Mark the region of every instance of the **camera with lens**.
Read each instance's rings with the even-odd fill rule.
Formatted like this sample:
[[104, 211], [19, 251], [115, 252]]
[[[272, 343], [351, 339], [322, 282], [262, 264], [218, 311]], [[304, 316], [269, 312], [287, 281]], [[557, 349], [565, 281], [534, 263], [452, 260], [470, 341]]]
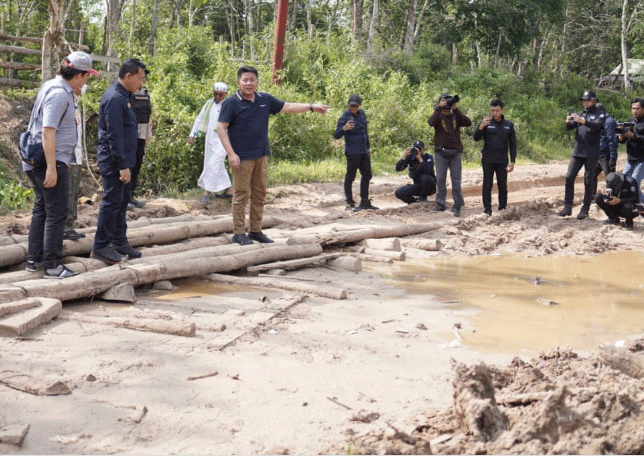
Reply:
[[445, 101], [446, 106], [450, 107], [451, 108], [454, 104], [458, 103], [460, 99], [459, 95], [455, 95], [451, 96], [450, 95], [446, 95], [442, 97]]
[[617, 122], [616, 124], [616, 128], [615, 130], [617, 134], [623, 134], [627, 132], [628, 131], [633, 131], [635, 124], [634, 122]]

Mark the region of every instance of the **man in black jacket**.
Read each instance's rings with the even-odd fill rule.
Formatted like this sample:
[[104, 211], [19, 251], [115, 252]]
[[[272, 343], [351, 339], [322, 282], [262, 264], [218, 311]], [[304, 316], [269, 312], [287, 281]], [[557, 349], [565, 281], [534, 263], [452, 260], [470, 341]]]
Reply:
[[639, 189], [636, 182], [633, 178], [618, 172], [610, 172], [606, 179], [606, 194], [596, 194], [595, 201], [600, 209], [604, 211], [609, 218], [603, 223], [618, 225], [620, 224], [620, 217], [625, 217], [624, 227], [629, 230], [633, 229], [633, 220], [638, 214], [636, 205], [639, 201]]
[[436, 193], [436, 180], [434, 170], [434, 160], [431, 154], [425, 153], [425, 146], [422, 141], [416, 140], [411, 147], [406, 149], [401, 158], [396, 165], [396, 171], [402, 171], [408, 167], [409, 169], [409, 177], [413, 179], [413, 184], [408, 184], [398, 188], [395, 192], [395, 196], [407, 204], [418, 202], [427, 202], [427, 196]]
[[[481, 153], [482, 157], [483, 178], [482, 197], [485, 214], [492, 215], [491, 202], [491, 192], [493, 184], [494, 174], [496, 173], [498, 192], [499, 210], [504, 210], [507, 205], [507, 174], [513, 171], [516, 158], [516, 136], [513, 123], [504, 118], [504, 104], [501, 99], [496, 98], [491, 101], [490, 108], [491, 116], [487, 114], [475, 132], [473, 138], [476, 141], [484, 138], [484, 145]], [[508, 162], [508, 150], [511, 156]]]
[[584, 195], [582, 207], [576, 218], [580, 220], [587, 218], [596, 182], [595, 169], [599, 155], [600, 133], [604, 125], [605, 113], [596, 107], [597, 99], [595, 92], [587, 89], [580, 98], [584, 107], [583, 111], [577, 114], [571, 113], [566, 117], [566, 129], [571, 130], [576, 129], [575, 144], [566, 175], [564, 208], [556, 214], [561, 217], [572, 215], [572, 207], [574, 195], [574, 181], [582, 166], [584, 166]]
[[620, 143], [627, 143], [627, 160], [623, 172], [625, 176], [631, 176], [636, 181], [639, 194], [640, 201], [644, 202], [644, 195], [641, 190], [641, 183], [644, 178], [644, 99], [639, 97], [632, 100], [632, 111], [633, 117], [629, 121], [635, 123], [634, 127], [619, 135], [618, 139]]

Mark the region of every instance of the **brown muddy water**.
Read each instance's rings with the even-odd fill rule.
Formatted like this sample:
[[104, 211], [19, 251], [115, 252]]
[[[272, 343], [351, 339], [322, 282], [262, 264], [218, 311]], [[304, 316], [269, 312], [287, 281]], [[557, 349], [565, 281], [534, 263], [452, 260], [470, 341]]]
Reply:
[[[558, 347], [570, 347], [577, 350], [594, 350], [603, 343], [614, 343], [644, 334], [644, 254], [625, 250], [591, 257], [555, 256], [531, 257], [509, 256], [486, 256], [431, 259], [396, 264], [394, 272], [377, 265], [378, 272], [393, 280], [410, 295], [432, 295], [433, 300], [428, 300], [428, 306], [444, 306], [445, 310], [461, 316], [463, 345], [486, 351], [532, 355]], [[445, 338], [454, 338], [446, 332]]]

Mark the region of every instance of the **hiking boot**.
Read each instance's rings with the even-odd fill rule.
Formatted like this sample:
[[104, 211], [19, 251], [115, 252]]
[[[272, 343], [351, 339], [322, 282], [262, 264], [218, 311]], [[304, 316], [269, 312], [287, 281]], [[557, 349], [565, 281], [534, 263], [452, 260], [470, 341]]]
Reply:
[[64, 231], [63, 238], [65, 240], [78, 240], [86, 237], [86, 235], [82, 233], [79, 233], [73, 229], [71, 230]]
[[442, 212], [446, 210], [446, 207], [444, 205], [440, 204], [437, 204], [433, 207], [433, 211], [436, 212]]
[[126, 243], [122, 245], [114, 245], [114, 250], [120, 254], [125, 255], [132, 259], [141, 258], [142, 256], [142, 252], [132, 247], [129, 243]]
[[260, 243], [273, 243], [274, 241], [267, 237], [264, 233], [260, 232], [249, 232], [248, 234], [248, 238], [252, 240], [256, 241]]
[[254, 243], [253, 242], [246, 234], [242, 233], [243, 234], [234, 234], [232, 238], [232, 241], [242, 246], [247, 245], [251, 245]]
[[572, 214], [572, 206], [570, 205], [565, 205], [563, 209], [556, 214], [556, 215], [560, 217], [571, 216]]
[[79, 272], [72, 271], [65, 266], [60, 264], [54, 268], [50, 269], [46, 269], [43, 275], [43, 278], [48, 279], [62, 279], [72, 277], [79, 275]]
[[35, 272], [39, 271], [43, 269], [43, 263], [39, 261], [29, 260], [27, 260], [25, 270], [29, 272]]
[[488, 215], [489, 216], [493, 215], [492, 214], [492, 210], [490, 209], [486, 209], [485, 211], [484, 209], [484, 214]]
[[605, 225], [620, 225], [620, 221], [619, 218], [611, 218], [604, 220], [602, 223]]
[[361, 199], [359, 206], [354, 209], [355, 211], [368, 210], [378, 210], [379, 208], [372, 205], [370, 199]]
[[451, 211], [453, 216], [456, 217], [460, 217], [460, 207], [453, 206]]
[[103, 261], [108, 264], [116, 264], [124, 261], [126, 257], [120, 254], [110, 245], [97, 250], [92, 250], [90, 257], [96, 259]]
[[631, 219], [625, 219], [624, 224], [624, 228], [627, 230], [633, 230], [634, 226], [633, 225], [633, 220]]
[[355, 203], [354, 201], [349, 201], [351, 202], [347, 202], [346, 205], [345, 210], [349, 211], [350, 210], [354, 210], [356, 208]]
[[585, 206], [582, 206], [582, 207], [576, 218], [579, 220], [582, 220], [588, 217], [589, 213], [589, 208]]

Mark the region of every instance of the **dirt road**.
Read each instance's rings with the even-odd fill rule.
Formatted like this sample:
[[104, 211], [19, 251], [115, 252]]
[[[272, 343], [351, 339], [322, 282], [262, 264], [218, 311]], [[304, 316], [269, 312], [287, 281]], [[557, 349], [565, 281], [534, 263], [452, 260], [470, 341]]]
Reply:
[[[21, 446], [0, 443], [1, 453], [28, 454], [281, 454], [418, 452], [465, 453], [627, 452], [642, 449], [625, 441], [627, 435], [640, 442], [642, 394], [634, 380], [597, 362], [595, 353], [576, 354], [563, 348], [537, 356], [516, 358], [513, 351], [480, 352], [473, 348], [454, 330], [471, 310], [457, 308], [431, 295], [410, 293], [390, 278], [389, 265], [364, 265], [363, 271], [349, 272], [332, 268], [306, 268], [290, 272], [288, 276], [347, 289], [347, 300], [334, 300], [213, 284], [200, 278], [175, 282], [176, 290], [169, 292], [140, 289], [136, 305], [117, 305], [99, 301], [67, 303], [59, 319], [21, 339], [0, 338], [0, 404], [0, 439], [27, 430]], [[593, 255], [626, 249], [644, 253], [643, 224], [636, 219], [634, 232], [601, 224], [604, 218], [594, 207], [587, 221], [554, 216], [562, 204], [565, 163], [519, 166], [510, 176], [509, 210], [488, 217], [482, 214], [480, 199], [481, 170], [466, 170], [463, 182], [466, 205], [458, 222], [448, 213], [431, 213], [432, 203], [404, 206], [391, 195], [407, 179], [401, 175], [378, 177], [372, 184], [373, 203], [382, 209], [372, 212], [346, 213], [340, 184], [312, 184], [271, 189], [266, 213], [283, 220], [272, 232], [336, 223], [349, 224], [396, 220], [408, 223], [436, 221], [446, 225], [422, 237], [442, 241], [441, 252], [425, 252], [416, 264], [430, 266], [434, 258], [503, 255], [520, 252], [526, 255]], [[73, 314], [195, 320], [202, 328], [195, 337], [167, 336], [74, 320]], [[196, 201], [153, 200], [129, 217], [175, 215], [183, 212], [223, 214], [231, 210], [224, 200], [205, 207]], [[64, 382], [72, 394], [40, 397], [5, 386], [12, 381]], [[1, 221], [4, 232], [26, 233], [28, 214], [12, 214]], [[79, 225], [90, 226], [96, 218], [96, 205], [80, 207]], [[480, 391], [496, 390], [496, 396], [477, 397], [462, 384], [481, 385]], [[469, 367], [480, 361], [486, 363], [475, 372]]]

